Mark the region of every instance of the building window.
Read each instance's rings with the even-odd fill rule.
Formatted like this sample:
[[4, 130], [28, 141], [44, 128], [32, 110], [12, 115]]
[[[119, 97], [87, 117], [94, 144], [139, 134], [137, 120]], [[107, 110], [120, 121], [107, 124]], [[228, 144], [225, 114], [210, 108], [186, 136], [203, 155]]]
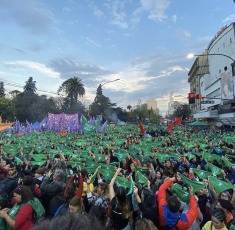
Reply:
[[234, 63], [233, 62], [231, 66], [232, 68], [232, 76], [235, 76], [235, 62]]
[[232, 38], [230, 38], [230, 43], [232, 43]]

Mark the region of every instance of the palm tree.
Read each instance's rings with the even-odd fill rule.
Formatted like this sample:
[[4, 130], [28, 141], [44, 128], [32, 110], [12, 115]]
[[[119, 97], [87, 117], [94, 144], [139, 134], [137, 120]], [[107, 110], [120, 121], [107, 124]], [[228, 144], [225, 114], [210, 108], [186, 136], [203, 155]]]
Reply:
[[79, 96], [83, 96], [85, 95], [85, 91], [84, 84], [81, 83], [81, 79], [80, 79], [77, 77], [73, 77], [63, 82], [61, 86], [60, 86], [58, 90], [58, 95], [61, 91], [64, 92], [65, 92], [70, 99], [71, 101], [71, 105], [77, 102], [78, 98], [78, 94]]
[[133, 107], [130, 105], [128, 105], [127, 108], [129, 111], [130, 113], [130, 109]]

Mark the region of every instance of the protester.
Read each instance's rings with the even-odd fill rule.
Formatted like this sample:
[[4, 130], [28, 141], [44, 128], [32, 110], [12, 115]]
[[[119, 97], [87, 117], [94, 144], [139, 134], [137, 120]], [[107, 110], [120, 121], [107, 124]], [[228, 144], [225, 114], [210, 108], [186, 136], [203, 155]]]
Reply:
[[[22, 135], [3, 136], [2, 139], [7, 139], [2, 146], [2, 165], [8, 169], [6, 178], [0, 182], [0, 196], [7, 195], [8, 203], [12, 209], [9, 213], [10, 217], [5, 216], [1, 219], [4, 226], [9, 226], [4, 217], [13, 222], [16, 218], [10, 214], [12, 210], [17, 213], [18, 203], [12, 208], [14, 189], [19, 189], [22, 183], [30, 189], [34, 199], [27, 202], [35, 210], [34, 202], [41, 207], [36, 219], [33, 211], [32, 220], [33, 224], [40, 222], [44, 216], [44, 207], [46, 212], [46, 222], [40, 223], [41, 229], [54, 229], [59, 224], [58, 230], [65, 228], [61, 221], [81, 226], [83, 220], [94, 220], [94, 223], [90, 229], [114, 229], [148, 229], [171, 230], [182, 229], [197, 230], [208, 227], [213, 229], [226, 227], [231, 230], [234, 228], [234, 216], [235, 190], [233, 185], [235, 181], [235, 168], [234, 161], [235, 157], [234, 144], [235, 139], [232, 132], [219, 133], [215, 130], [201, 130], [176, 127], [165, 130], [152, 127], [147, 130], [142, 130], [144, 134], [138, 135], [138, 127], [134, 125], [126, 125], [125, 127], [109, 126], [104, 133], [89, 132], [84, 135], [64, 131], [60, 133], [48, 131]], [[225, 216], [225, 220], [221, 219], [221, 209]], [[4, 213], [7, 206], [3, 205], [1, 212]], [[39, 197], [42, 203], [34, 197]], [[154, 136], [148, 136], [152, 132]], [[81, 222], [77, 218], [81, 218]]]
[[211, 221], [209, 221], [203, 226], [202, 230], [212, 230], [210, 229], [215, 230], [213, 229], [222, 230], [227, 230], [225, 223], [226, 223], [226, 217], [223, 210], [221, 209], [216, 209], [212, 214]]
[[60, 169], [56, 169], [58, 170], [55, 170], [54, 174], [52, 175], [52, 171], [49, 172], [48, 176], [52, 176], [52, 179], [46, 176], [43, 180], [40, 187], [43, 193], [43, 195], [42, 199], [43, 203], [46, 208], [47, 214], [46, 212], [47, 217], [53, 217], [56, 211], [64, 202], [64, 192], [66, 185], [64, 182], [65, 178], [64, 171]]
[[17, 203], [13, 208], [11, 211], [8, 209], [4, 209], [0, 211], [0, 217], [4, 218], [7, 224], [14, 229], [24, 230], [28, 230], [32, 228], [34, 226], [33, 219], [33, 209], [31, 205], [27, 204], [30, 200], [34, 200], [31, 192], [29, 188], [22, 186], [15, 190], [14, 191], [14, 199], [15, 199]]

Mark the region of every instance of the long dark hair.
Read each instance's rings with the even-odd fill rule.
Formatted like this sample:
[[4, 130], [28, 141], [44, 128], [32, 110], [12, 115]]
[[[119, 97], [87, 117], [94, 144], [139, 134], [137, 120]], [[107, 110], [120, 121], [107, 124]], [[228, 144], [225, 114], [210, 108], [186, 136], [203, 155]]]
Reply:
[[117, 207], [121, 209], [123, 218], [127, 219], [130, 215], [129, 208], [129, 206], [126, 193], [125, 188], [121, 186], [119, 186], [116, 193], [117, 203]]
[[20, 186], [20, 187], [14, 190], [14, 194], [15, 193], [19, 195], [21, 195], [21, 203], [25, 203], [24, 204], [28, 202], [29, 200], [33, 200], [33, 196], [31, 191], [28, 187], [22, 186]]

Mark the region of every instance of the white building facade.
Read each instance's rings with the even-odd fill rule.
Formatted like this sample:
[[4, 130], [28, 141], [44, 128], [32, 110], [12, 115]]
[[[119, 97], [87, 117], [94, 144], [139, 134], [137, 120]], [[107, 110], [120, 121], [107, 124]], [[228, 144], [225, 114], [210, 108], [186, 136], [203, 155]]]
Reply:
[[[195, 105], [192, 105], [192, 110], [194, 118], [202, 119], [206, 119], [214, 124], [223, 125], [235, 126], [235, 102], [234, 98], [235, 86], [235, 40], [235, 23], [231, 23], [228, 27], [226, 26], [221, 29], [212, 40], [205, 52], [196, 59], [189, 73], [189, 77], [188, 81], [190, 84], [190, 88], [191, 92], [195, 91], [196, 95], [198, 93], [202, 94], [203, 98], [202, 100], [195, 99]], [[197, 82], [195, 85], [195, 78]]]

